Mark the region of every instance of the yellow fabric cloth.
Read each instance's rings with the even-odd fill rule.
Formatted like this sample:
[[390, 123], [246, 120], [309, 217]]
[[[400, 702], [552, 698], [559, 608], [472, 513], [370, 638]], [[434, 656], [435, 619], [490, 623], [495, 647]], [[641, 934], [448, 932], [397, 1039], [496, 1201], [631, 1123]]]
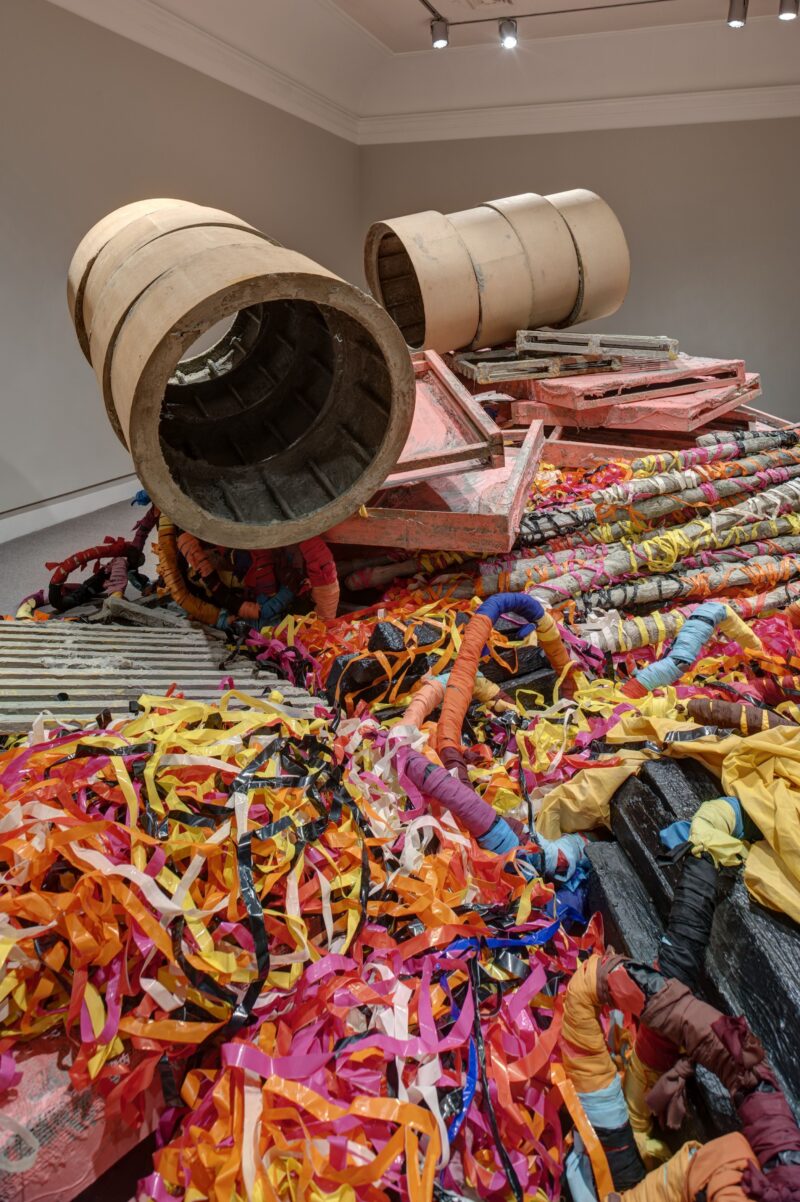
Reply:
[[610, 799], [628, 778], [636, 773], [645, 757], [642, 753], [626, 751], [619, 756], [624, 762], [614, 766], [593, 768], [579, 771], [570, 780], [555, 787], [543, 799], [536, 821], [537, 831], [546, 839], [555, 839], [564, 833], [589, 830], [610, 825]]
[[[781, 911], [800, 924], [800, 730], [793, 727], [778, 727], [744, 737], [734, 731], [722, 737], [711, 735], [666, 743], [666, 736], [672, 732], [697, 732], [695, 724], [628, 711], [606, 736], [608, 743], [650, 742], [663, 746], [663, 755], [698, 760], [722, 781], [722, 791], [737, 798], [764, 838], [752, 845], [745, 861], [744, 881], [752, 896], [767, 907]], [[644, 747], [640, 750], [621, 750], [621, 766], [583, 770], [545, 796], [535, 825], [543, 836], [553, 839], [566, 832], [588, 830], [609, 824], [609, 802], [614, 793], [653, 752]]]
[[738, 867], [746, 858], [749, 845], [734, 835], [736, 816], [730, 803], [724, 797], [703, 803], [695, 813], [690, 826], [689, 840], [694, 855], [699, 856], [705, 852], [709, 854], [717, 867], [727, 866]]
[[753, 845], [745, 867], [744, 881], [754, 897], [765, 905], [782, 911], [800, 923], [800, 732], [791, 727], [778, 727], [737, 740], [737, 747], [724, 760], [722, 779], [724, 789], [738, 798], [749, 816], [765, 838]]

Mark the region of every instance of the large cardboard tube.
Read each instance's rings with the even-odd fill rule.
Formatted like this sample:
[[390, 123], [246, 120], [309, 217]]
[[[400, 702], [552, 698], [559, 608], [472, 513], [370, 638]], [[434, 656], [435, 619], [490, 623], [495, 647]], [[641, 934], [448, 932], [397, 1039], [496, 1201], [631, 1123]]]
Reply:
[[410, 346], [441, 352], [500, 345], [513, 339], [518, 329], [570, 325], [616, 312], [626, 296], [630, 269], [629, 251], [619, 222], [607, 204], [591, 192], [580, 189], [544, 197], [531, 193], [493, 201], [448, 216], [430, 211], [376, 223], [368, 231], [365, 244], [365, 272], [372, 293], [393, 317]]
[[[374, 300], [304, 256], [274, 244], [254, 229], [226, 224], [185, 225], [167, 230], [172, 217], [133, 228], [130, 221], [118, 225], [119, 244], [102, 259], [97, 248], [81, 279], [81, 329], [85, 294], [91, 290], [91, 358], [116, 430], [131, 452], [137, 473], [157, 506], [174, 522], [201, 539], [231, 547], [258, 548], [288, 545], [311, 538], [350, 516], [382, 484], [396, 464], [411, 427], [415, 390], [413, 365], [398, 327]], [[218, 326], [225, 330], [213, 346], [193, 355], [193, 344]]]
[[137, 218], [160, 208], [187, 205], [192, 203], [164, 197], [130, 203], [114, 210], [94, 225], [80, 242], [73, 256], [68, 270], [67, 295], [69, 311], [75, 327], [79, 343], [85, 356], [89, 358], [88, 339], [84, 325], [82, 307], [83, 293], [89, 273], [96, 258], [108, 241], [116, 234]]
[[480, 318], [472, 343], [473, 348], [490, 347], [514, 338], [517, 330], [526, 326], [532, 306], [532, 281], [525, 250], [512, 224], [496, 209], [485, 205], [449, 215], [449, 220], [459, 233], [470, 255], [478, 288]]

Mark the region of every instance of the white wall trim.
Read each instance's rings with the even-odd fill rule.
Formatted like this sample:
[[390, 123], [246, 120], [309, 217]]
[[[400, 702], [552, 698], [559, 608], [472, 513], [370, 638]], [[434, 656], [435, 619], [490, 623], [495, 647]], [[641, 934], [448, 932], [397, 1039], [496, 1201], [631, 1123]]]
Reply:
[[54, 4], [119, 34], [232, 87], [354, 143], [358, 142], [356, 115], [312, 88], [231, 45], [212, 34], [162, 8], [152, 0], [102, 0], [100, 7], [96, 0], [49, 0]]
[[130, 500], [141, 486], [136, 476], [132, 474], [93, 486], [0, 514], [0, 544], [25, 536], [122, 501]]
[[400, 114], [361, 118], [358, 123], [358, 144], [368, 145], [521, 135], [724, 122], [800, 116], [800, 84], [792, 85], [565, 102]]
[[[736, 121], [800, 116], [800, 84], [791, 84], [574, 101], [373, 115], [361, 115], [161, 7], [155, 0], [49, 0], [56, 5], [115, 32], [357, 145], [370, 145], [490, 137]], [[349, 26], [359, 29], [372, 49], [379, 45], [388, 60], [394, 57], [380, 43], [327, 0], [317, 0]], [[470, 54], [483, 47], [465, 47], [447, 52]]]

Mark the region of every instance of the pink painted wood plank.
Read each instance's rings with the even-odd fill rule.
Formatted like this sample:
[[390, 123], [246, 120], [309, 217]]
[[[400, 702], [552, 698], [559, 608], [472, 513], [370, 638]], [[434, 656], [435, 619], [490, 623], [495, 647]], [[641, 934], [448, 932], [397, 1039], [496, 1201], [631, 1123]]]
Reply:
[[366, 506], [367, 518], [355, 515], [331, 530], [325, 537], [334, 543], [395, 547], [417, 550], [433, 549], [497, 553], [509, 550], [513, 544], [520, 519], [544, 443], [544, 429], [541, 423], [531, 423], [520, 448], [506, 448], [506, 462], [503, 467], [474, 472], [459, 472], [402, 488], [384, 489]]
[[452, 472], [454, 465], [459, 464], [466, 470], [502, 466], [504, 459], [502, 433], [483, 408], [436, 353], [428, 351], [413, 355], [416, 384], [415, 411], [408, 439], [395, 469], [386, 483], [397, 485]]
[[[107, 1120], [104, 1100], [96, 1089], [75, 1090], [67, 1071], [73, 1055], [73, 1047], [65, 1037], [46, 1035], [15, 1052], [17, 1064], [23, 1079], [4, 1099], [3, 1108], [38, 1139], [40, 1148], [34, 1164], [26, 1171], [12, 1174], [0, 1172], [0, 1202], [70, 1202], [137, 1145], [155, 1128], [163, 1103], [158, 1077], [146, 1097], [144, 1120], [139, 1127], [129, 1128], [119, 1119]], [[14, 1138], [4, 1130], [0, 1135], [0, 1143], [7, 1155], [14, 1156]]]
[[760, 379], [757, 373], [748, 373], [744, 384], [736, 384], [700, 390], [689, 394], [640, 400], [583, 410], [573, 411], [532, 401], [508, 401], [507, 408], [510, 423], [517, 426], [532, 420], [542, 420], [549, 424], [559, 421], [565, 425], [584, 429], [605, 428], [621, 430], [693, 430], [761, 396]]
[[614, 372], [552, 380], [538, 380], [531, 383], [530, 399], [575, 411], [599, 408], [646, 399], [696, 392], [704, 388], [720, 387], [722, 382], [729, 384], [745, 382], [745, 366], [743, 360], [717, 360], [679, 355], [678, 359], [658, 370]]

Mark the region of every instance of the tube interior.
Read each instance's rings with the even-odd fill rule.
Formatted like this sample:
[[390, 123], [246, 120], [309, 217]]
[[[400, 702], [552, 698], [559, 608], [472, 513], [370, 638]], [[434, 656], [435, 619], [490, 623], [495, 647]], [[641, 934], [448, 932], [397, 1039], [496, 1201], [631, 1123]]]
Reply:
[[197, 505], [220, 519], [251, 524], [266, 524], [310, 516], [352, 488], [379, 451], [388, 426], [392, 400], [390, 372], [377, 342], [357, 321], [335, 309], [306, 301], [280, 300], [242, 310], [227, 333], [208, 351], [180, 363], [165, 391], [160, 423], [160, 442], [165, 461], [178, 488]]
[[410, 258], [400, 238], [389, 230], [380, 235], [376, 250], [376, 267], [380, 290], [380, 301], [401, 331], [407, 344], [414, 349], [420, 349], [425, 343], [425, 318], [423, 301], [418, 279]]

